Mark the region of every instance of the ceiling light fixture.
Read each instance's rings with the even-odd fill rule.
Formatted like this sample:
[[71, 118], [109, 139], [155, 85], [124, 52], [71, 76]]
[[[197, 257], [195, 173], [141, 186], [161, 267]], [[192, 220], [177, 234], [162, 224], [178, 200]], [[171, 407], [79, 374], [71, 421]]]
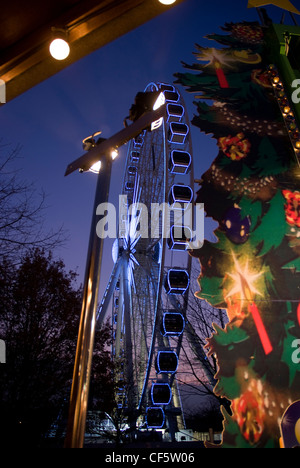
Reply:
[[170, 5], [176, 2], [176, 0], [159, 0], [159, 2], [165, 5]]
[[55, 27], [52, 28], [53, 38], [49, 49], [52, 57], [57, 60], [64, 60], [69, 56], [70, 52], [70, 47], [68, 41], [68, 36], [66, 30], [62, 29], [54, 28]]

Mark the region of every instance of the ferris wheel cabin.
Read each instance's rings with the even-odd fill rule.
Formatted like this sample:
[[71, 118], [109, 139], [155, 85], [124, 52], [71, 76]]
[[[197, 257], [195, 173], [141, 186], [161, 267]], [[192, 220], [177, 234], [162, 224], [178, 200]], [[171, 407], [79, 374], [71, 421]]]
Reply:
[[185, 175], [189, 172], [191, 168], [192, 158], [190, 154], [190, 153], [183, 151], [177, 150], [173, 150], [170, 155], [169, 164], [169, 172], [173, 174], [181, 174]]
[[184, 107], [179, 104], [168, 103], [167, 106], [166, 110], [167, 114], [167, 120], [168, 122], [172, 120], [173, 122], [175, 121], [180, 122], [184, 114]]
[[171, 122], [168, 134], [168, 140], [171, 144], [172, 143], [184, 144], [185, 141], [189, 132], [189, 128], [186, 124], [178, 122]]
[[170, 269], [167, 273], [164, 284], [165, 290], [167, 294], [178, 294], [183, 295], [187, 290], [189, 286], [190, 280], [189, 275], [186, 270], [178, 269]]
[[191, 229], [187, 226], [179, 226], [173, 225], [170, 230], [170, 236], [168, 239], [168, 246], [170, 250], [178, 250], [185, 251], [187, 250], [189, 246], [189, 242], [192, 238], [192, 234]]
[[162, 408], [158, 407], [150, 407], [146, 409], [146, 414], [145, 418], [146, 424], [149, 429], [162, 429], [165, 423], [165, 414]]
[[185, 322], [184, 318], [182, 314], [178, 312], [169, 311], [164, 313], [162, 320], [161, 328], [161, 332], [163, 336], [179, 336], [183, 333], [185, 326]]
[[151, 389], [151, 398], [153, 405], [166, 405], [170, 404], [172, 397], [172, 392], [169, 384], [167, 383], [153, 383]]
[[156, 361], [155, 364], [156, 372], [159, 374], [165, 373], [172, 374], [176, 373], [179, 364], [178, 357], [177, 353], [173, 351], [159, 351], [157, 355]]
[[177, 207], [176, 204], [185, 204], [186, 209], [187, 205], [191, 203], [193, 199], [193, 191], [191, 187], [179, 184], [177, 186], [176, 184], [171, 187], [169, 194], [168, 202], [172, 209], [182, 209], [182, 207]]

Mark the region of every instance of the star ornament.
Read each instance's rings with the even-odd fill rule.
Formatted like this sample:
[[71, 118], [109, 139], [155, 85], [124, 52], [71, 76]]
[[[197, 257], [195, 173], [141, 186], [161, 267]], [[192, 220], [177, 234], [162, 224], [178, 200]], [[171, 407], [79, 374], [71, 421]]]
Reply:
[[296, 14], [300, 15], [300, 13], [292, 4], [289, 0], [275, 0], [271, 1], [257, 0], [249, 0], [248, 3], [248, 8], [259, 7], [267, 5], [273, 5]]
[[248, 258], [244, 266], [239, 263], [233, 252], [232, 254], [233, 258], [235, 267], [235, 271], [231, 273], [227, 272], [227, 274], [233, 281], [233, 285], [231, 289], [226, 296], [226, 298], [239, 294], [241, 301], [241, 307], [243, 308], [245, 301], [247, 304], [253, 302], [255, 294], [261, 296], [263, 295], [258, 291], [254, 285], [257, 280], [263, 275], [263, 271], [257, 274], [251, 271], [248, 264]]

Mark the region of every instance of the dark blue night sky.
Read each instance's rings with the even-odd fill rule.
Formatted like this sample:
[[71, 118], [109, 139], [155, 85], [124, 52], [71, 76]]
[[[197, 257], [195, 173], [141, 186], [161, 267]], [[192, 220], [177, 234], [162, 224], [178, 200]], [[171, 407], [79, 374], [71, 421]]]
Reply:
[[[247, 9], [247, 0], [188, 0], [171, 9], [162, 7], [165, 11], [162, 15], [67, 68], [57, 75], [0, 108], [1, 136], [2, 142], [14, 145], [21, 144], [22, 148], [18, 164], [23, 178], [36, 184], [37, 189], [42, 188], [47, 194], [46, 224], [49, 228], [63, 226], [68, 232], [70, 238], [65, 247], [57, 252], [69, 269], [78, 270], [80, 281], [83, 280], [96, 182], [96, 176], [90, 173], [83, 174], [75, 173], [65, 178], [64, 173], [68, 164], [83, 154], [82, 139], [98, 130], [102, 130], [104, 137], [109, 137], [123, 128], [123, 121], [138, 91], [142, 91], [150, 81], [174, 82], [174, 73], [184, 71], [181, 62], [192, 63], [196, 60], [193, 55], [195, 42], [207, 46], [210, 42], [203, 38], [206, 34], [220, 32], [220, 27], [226, 22], [259, 20], [255, 9]], [[195, 177], [200, 178], [217, 154], [216, 142], [192, 128], [195, 169]], [[110, 201], [116, 202], [119, 195], [126, 153], [125, 145], [114, 165]], [[111, 252], [111, 241], [105, 244], [105, 271], [110, 272], [112, 267]], [[191, 120], [194, 112], [193, 96], [182, 90]], [[280, 22], [282, 10], [272, 6], [266, 9], [275, 22]], [[294, 1], [295, 7], [300, 7], [300, 2]], [[107, 282], [103, 276], [102, 283]]]

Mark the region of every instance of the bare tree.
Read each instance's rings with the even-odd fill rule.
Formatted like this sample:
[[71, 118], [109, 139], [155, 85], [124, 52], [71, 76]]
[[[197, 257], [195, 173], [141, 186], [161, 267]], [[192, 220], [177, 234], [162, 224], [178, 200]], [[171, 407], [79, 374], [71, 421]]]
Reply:
[[[97, 361], [97, 353], [94, 352], [94, 371], [91, 384], [91, 395], [89, 409], [90, 409], [89, 418], [87, 422], [87, 432], [95, 436], [99, 436], [108, 441], [114, 442], [118, 446], [130, 438], [135, 429], [136, 419], [138, 415], [135, 408], [131, 407], [131, 402], [136, 396], [136, 389], [131, 382], [126, 381], [124, 370], [124, 362], [120, 359], [115, 358], [109, 360], [107, 355], [104, 362], [106, 367], [106, 372], [105, 379], [99, 375], [99, 371]], [[97, 349], [99, 332], [97, 332], [95, 341]], [[105, 330], [110, 330], [107, 325]], [[105, 380], [105, 385], [102, 384]]]
[[13, 148], [9, 145], [0, 145], [0, 260], [6, 258], [13, 259], [20, 258], [28, 249], [35, 248], [42, 248], [50, 250], [66, 241], [66, 235], [61, 227], [56, 231], [45, 229], [43, 216], [46, 208], [46, 196], [42, 191], [39, 195], [34, 184], [22, 180], [19, 170], [15, 169], [16, 162], [20, 155], [21, 148], [19, 145]]
[[225, 399], [217, 397], [214, 393], [214, 387], [216, 383], [215, 376], [218, 370], [217, 362], [214, 355], [209, 356], [206, 349], [207, 341], [216, 331], [214, 328], [214, 323], [223, 329], [228, 321], [226, 311], [211, 306], [207, 301], [199, 299], [195, 295], [199, 290], [198, 278], [200, 273], [200, 265], [197, 259], [193, 259], [189, 295], [187, 299], [187, 321], [180, 353], [180, 370], [177, 374], [176, 379], [180, 387], [181, 395], [185, 401], [184, 405], [187, 410], [186, 417], [190, 411], [195, 412], [203, 411], [208, 405], [212, 404], [218, 408], [221, 404], [229, 410], [229, 402]]

